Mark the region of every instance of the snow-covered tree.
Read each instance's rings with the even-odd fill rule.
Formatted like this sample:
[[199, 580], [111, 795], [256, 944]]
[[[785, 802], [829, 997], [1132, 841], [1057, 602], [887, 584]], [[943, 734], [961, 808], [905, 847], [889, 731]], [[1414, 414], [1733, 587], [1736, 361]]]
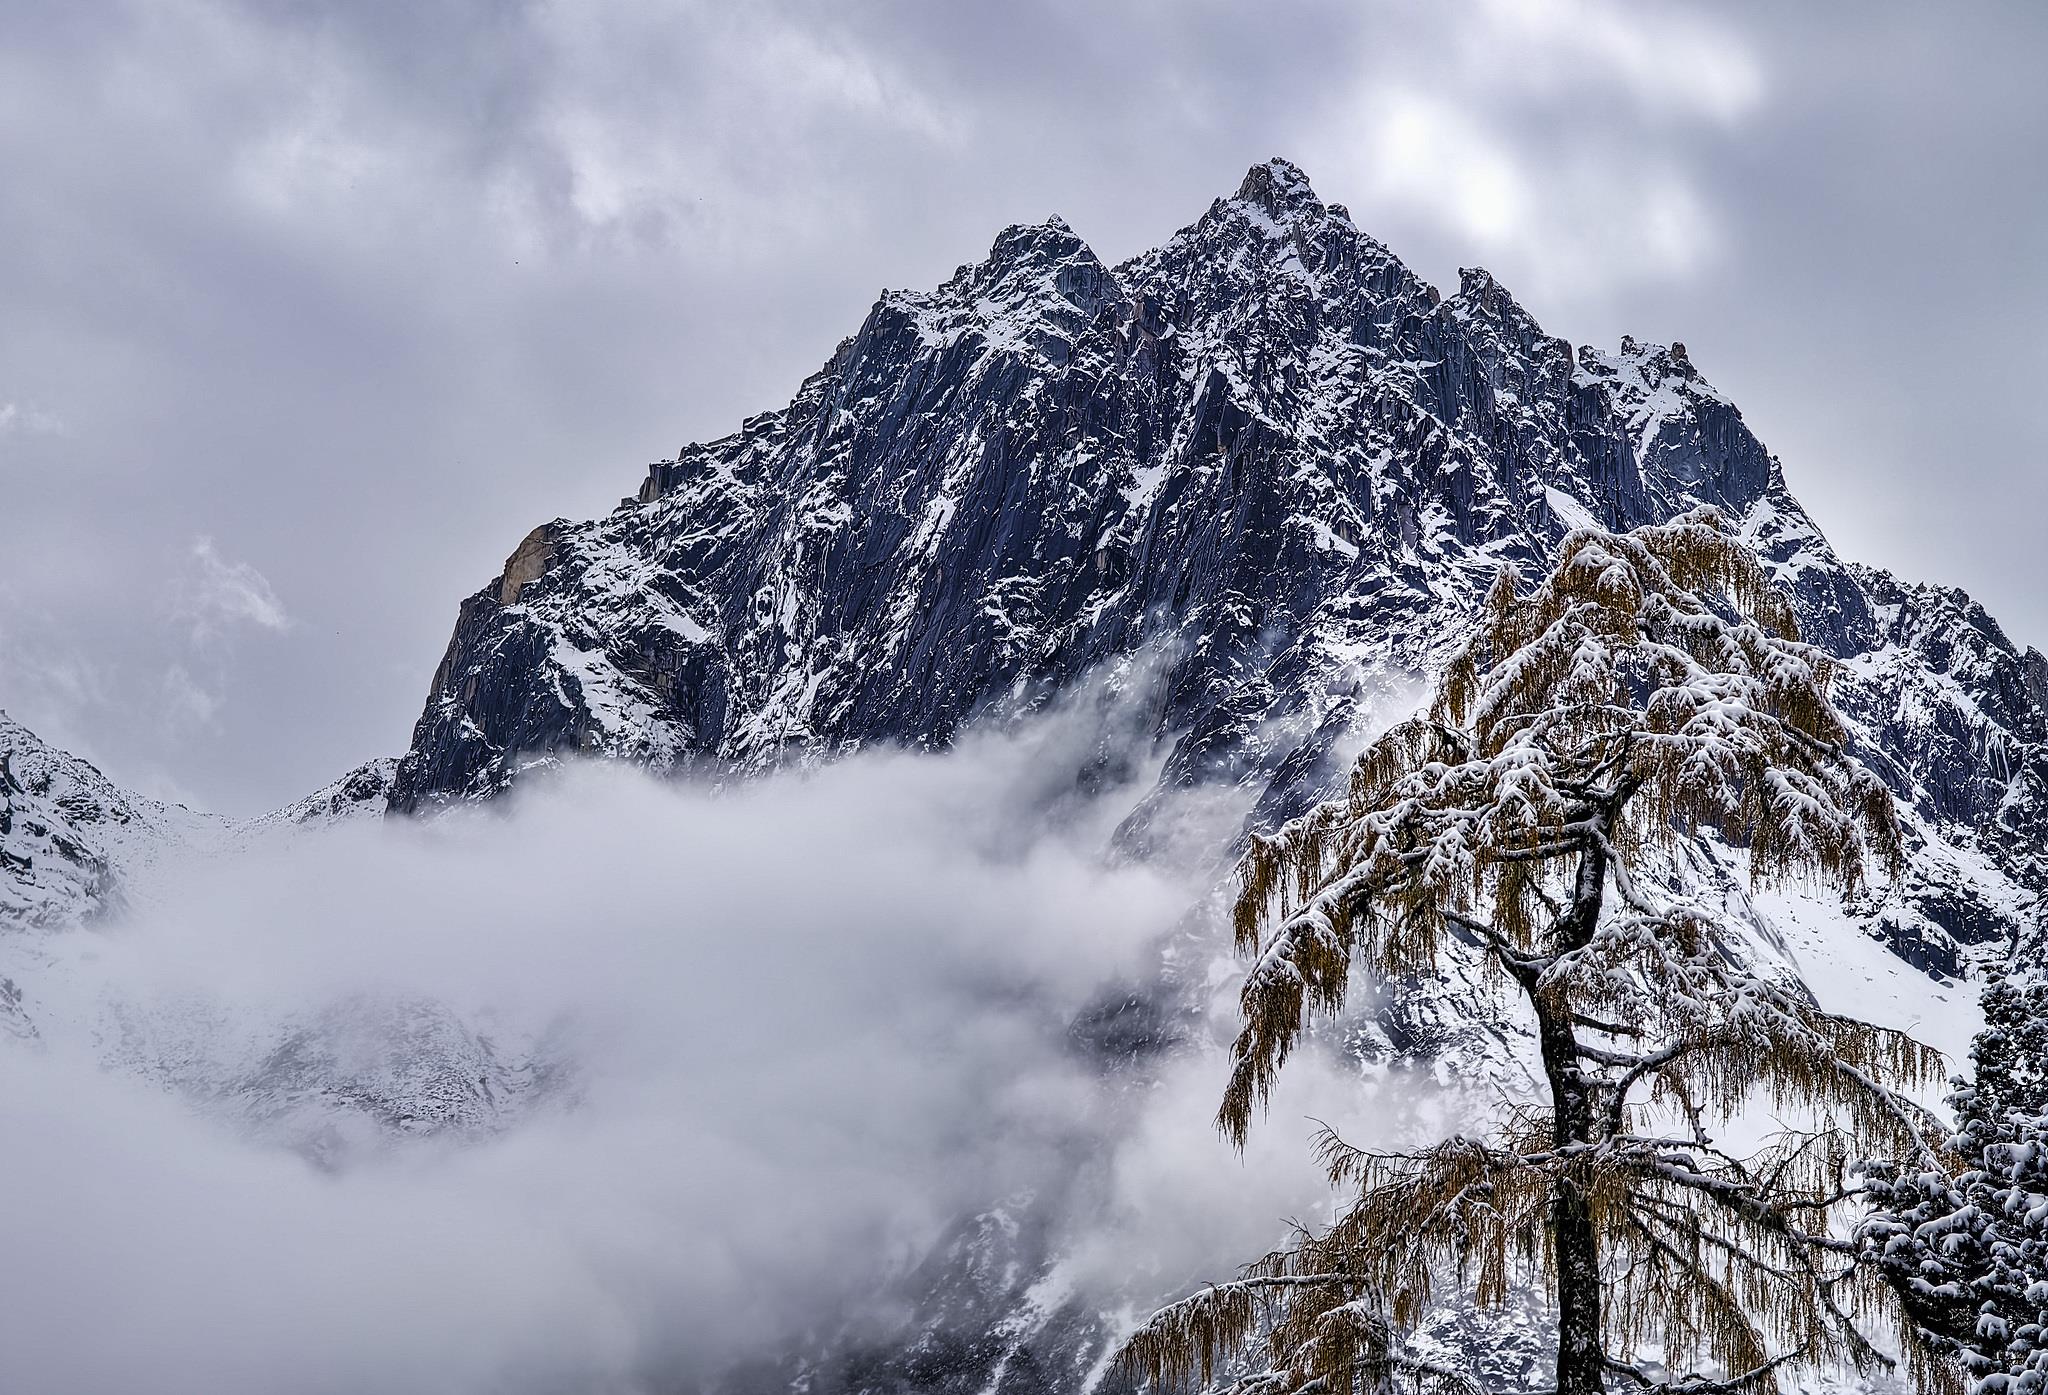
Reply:
[[2034, 1395], [2048, 1388], [2048, 983], [2000, 976], [1987, 983], [1983, 996], [1986, 1025], [1972, 1044], [1973, 1078], [1950, 1098], [1959, 1120], [1948, 1166], [1874, 1166], [1866, 1186], [1872, 1210], [1862, 1229], [1863, 1240], [1901, 1294], [1926, 1343], [1954, 1352], [1974, 1378], [1973, 1395]]
[[[1625, 1388], [1770, 1391], [1790, 1366], [1890, 1367], [1870, 1324], [1898, 1334], [1924, 1384], [1951, 1378], [1848, 1233], [1855, 1158], [1926, 1156], [1927, 1117], [1894, 1090], [1938, 1079], [1939, 1056], [1902, 1034], [1822, 1011], [1800, 987], [1749, 973], [1728, 929], [1707, 909], [1661, 902], [1644, 874], [1659, 849], [1706, 825], [1746, 850], [1754, 877], [1814, 876], [1847, 894], [1871, 859], [1895, 864], [1899, 837], [1889, 793], [1845, 753], [1846, 732], [1827, 696], [1829, 658], [1799, 641], [1790, 607], [1712, 509], [1622, 535], [1575, 531], [1550, 576], [1528, 588], [1505, 569], [1488, 594], [1478, 632], [1450, 666], [1428, 711], [1390, 730], [1358, 760], [1346, 793], [1254, 843], [1241, 864], [1235, 934], [1250, 962], [1221, 1129], [1240, 1145], [1312, 1014], [1338, 1011], [1357, 967], [1382, 977], [1431, 973], [1460, 940], [1521, 997], [1533, 1017], [1545, 1095], [1486, 1138], [1458, 1137], [1406, 1154], [1358, 1150], [1326, 1132], [1320, 1145], [1332, 1182], [1352, 1197], [1334, 1224], [1157, 1313], [1123, 1351], [1126, 1369], [1159, 1383], [1212, 1382], [1226, 1359], [1251, 1395], [1326, 1395], [1459, 1378], [1408, 1356], [1403, 1339], [1448, 1284], [1484, 1305], [1503, 1305], [1518, 1285], [1541, 1285], [1555, 1304], [1559, 1395]], [[1754, 1157], [1717, 1147], [1713, 1129], [1752, 1099], [1803, 1123]], [[1635, 1360], [1644, 1349], [1661, 1351], [1661, 1372]]]

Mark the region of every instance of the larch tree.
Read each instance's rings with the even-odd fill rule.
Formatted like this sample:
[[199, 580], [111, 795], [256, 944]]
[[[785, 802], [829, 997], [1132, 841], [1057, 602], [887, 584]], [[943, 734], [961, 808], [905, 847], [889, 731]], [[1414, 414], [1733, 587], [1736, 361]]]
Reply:
[[[1704, 827], [1746, 850], [1753, 878], [1814, 877], [1847, 895], [1872, 861], [1896, 865], [1900, 835], [1889, 792], [1846, 753], [1847, 732], [1828, 698], [1829, 657], [1798, 640], [1792, 609], [1713, 509], [1621, 535], [1582, 529], [1566, 539], [1553, 572], [1531, 587], [1504, 568], [1426, 712], [1389, 730], [1358, 759], [1347, 792], [1253, 843], [1238, 868], [1237, 945], [1250, 961], [1220, 1128], [1240, 1146], [1312, 1015], [1338, 1012], [1357, 968], [1382, 978], [1431, 974], [1461, 941], [1532, 1014], [1543, 1089], [1495, 1134], [1397, 1153], [1356, 1149], [1325, 1130], [1320, 1155], [1346, 1202], [1332, 1225], [1157, 1313], [1122, 1350], [1124, 1369], [1160, 1385], [1214, 1384], [1226, 1361], [1244, 1395], [1337, 1395], [1465, 1380], [1407, 1355], [1403, 1341], [1448, 1286], [1497, 1308], [1521, 1285], [1545, 1291], [1555, 1310], [1557, 1395], [1624, 1389], [1771, 1392], [1790, 1367], [1890, 1368], [1900, 1350], [1927, 1389], [1955, 1380], [1849, 1232], [1857, 1158], [1927, 1156], [1930, 1119], [1900, 1092], [1939, 1079], [1940, 1057], [1903, 1034], [1823, 1011], [1800, 986], [1752, 972], [1714, 912], [1660, 900], [1648, 877], [1657, 851]], [[1713, 1131], [1753, 1100], [1799, 1122], [1753, 1157], [1717, 1146]], [[1636, 1359], [1654, 1346], [1662, 1369]]]

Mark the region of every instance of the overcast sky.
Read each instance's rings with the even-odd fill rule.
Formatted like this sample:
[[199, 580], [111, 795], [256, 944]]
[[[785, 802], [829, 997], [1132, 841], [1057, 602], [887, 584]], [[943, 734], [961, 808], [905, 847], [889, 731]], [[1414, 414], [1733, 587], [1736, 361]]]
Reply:
[[0, 707], [136, 788], [237, 814], [285, 802], [370, 756], [403, 750], [461, 598], [489, 578], [534, 523], [600, 512], [637, 486], [643, 464], [787, 399], [886, 286], [926, 286], [984, 252], [1001, 225], [1061, 213], [1109, 260], [1160, 242], [1267, 155], [1285, 154], [1430, 281], [1453, 287], [1460, 264], [1491, 268], [1553, 332], [1579, 342], [1678, 338], [1784, 461], [1792, 486], [1848, 555], [1975, 591], [2020, 641], [2048, 645], [2045, 416], [2048, 6], [1652, 5], [1573, 0], [1301, 4], [558, 4], [11, 0], [0, 83]]

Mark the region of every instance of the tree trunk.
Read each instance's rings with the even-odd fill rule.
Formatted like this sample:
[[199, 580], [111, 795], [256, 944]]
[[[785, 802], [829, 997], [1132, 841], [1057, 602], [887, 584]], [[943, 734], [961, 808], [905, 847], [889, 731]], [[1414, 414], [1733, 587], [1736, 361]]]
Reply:
[[[1589, 1202], [1582, 1188], [1567, 1175], [1552, 1198], [1551, 1211], [1559, 1321], [1557, 1395], [1596, 1395], [1604, 1389], [1604, 1350], [1601, 1338], [1601, 1283], [1598, 1242]], [[1544, 1062], [1554, 1101], [1554, 1145], [1561, 1149], [1593, 1142], [1594, 1108], [1579, 1058], [1567, 1007], [1560, 1002], [1538, 1003], [1537, 1010]]]
[[1586, 1200], [1575, 1187], [1561, 1188], [1552, 1205], [1553, 1224], [1556, 1230], [1559, 1304], [1559, 1342], [1556, 1375], [1558, 1395], [1597, 1395], [1604, 1390], [1605, 1361], [1601, 1335], [1601, 1293], [1596, 1234]]
[[[1559, 1321], [1556, 1385], [1558, 1395], [1599, 1395], [1605, 1388], [1605, 1356], [1601, 1330], [1602, 1291], [1598, 1239], [1588, 1197], [1568, 1171], [1552, 1200], [1551, 1211]], [[1553, 1145], [1561, 1151], [1597, 1142], [1596, 1102], [1583, 1066], [1569, 1003], [1561, 993], [1531, 993], [1538, 1021], [1539, 1041], [1553, 1105]], [[1604, 892], [1605, 858], [1591, 848], [1581, 856], [1573, 902], [1555, 929], [1560, 952], [1587, 944], [1598, 922]]]

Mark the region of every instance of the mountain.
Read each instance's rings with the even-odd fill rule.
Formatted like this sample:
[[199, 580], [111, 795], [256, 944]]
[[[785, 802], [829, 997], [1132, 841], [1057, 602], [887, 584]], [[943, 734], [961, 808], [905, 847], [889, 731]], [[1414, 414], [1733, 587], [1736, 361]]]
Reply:
[[157, 900], [159, 878], [183, 861], [227, 854], [307, 828], [382, 816], [395, 760], [370, 761], [312, 795], [257, 819], [233, 820], [150, 799], [117, 786], [90, 763], [51, 746], [0, 712], [0, 1040], [37, 1041], [46, 1011], [85, 1013], [103, 1064], [177, 1090], [196, 1104], [324, 1162], [336, 1160], [364, 1131], [490, 1133], [548, 1078], [548, 1069], [528, 1053], [508, 1049], [440, 1004], [415, 1002], [346, 1003], [306, 1018], [285, 1017], [254, 1036], [195, 1004], [76, 1003], [70, 956], [83, 951], [65, 932], [110, 921], [138, 900]]
[[396, 766], [395, 758], [373, 759], [303, 799], [253, 819], [236, 820], [153, 799], [118, 786], [91, 763], [49, 744], [0, 710], [0, 927], [56, 929], [102, 918], [122, 908], [136, 889], [166, 860], [195, 852], [219, 852], [283, 829], [383, 816]]
[[49, 929], [96, 917], [120, 907], [128, 883], [142, 876], [165, 855], [224, 835], [230, 821], [144, 797], [117, 786], [90, 763], [51, 746], [0, 710], [0, 926]]
[[[943, 746], [968, 722], [1030, 712], [1086, 674], [1148, 653], [1166, 656], [1153, 733], [1167, 747], [1160, 792], [1217, 784], [1257, 788], [1268, 824], [1303, 807], [1388, 702], [1418, 689], [1503, 561], [1538, 569], [1573, 526], [1629, 527], [1709, 503], [1728, 514], [1796, 599], [1808, 637], [1844, 660], [1840, 693], [1861, 749], [1916, 815], [1913, 880], [1865, 918], [1872, 929], [1933, 973], [1960, 974], [1966, 953], [2011, 942], [2033, 902], [2048, 811], [2048, 660], [2017, 648], [1969, 597], [1841, 560], [1787, 488], [1781, 467], [1677, 343], [1578, 349], [1548, 334], [1488, 273], [1469, 269], [1445, 298], [1313, 191], [1299, 169], [1274, 159], [1160, 248], [1109, 268], [1059, 219], [1004, 230], [987, 256], [930, 292], [889, 292], [786, 407], [650, 467], [637, 495], [600, 520], [543, 523], [517, 545], [501, 574], [465, 601], [389, 799], [404, 814], [501, 791], [531, 764], [576, 751], [678, 770], [745, 771], [822, 759], [866, 745]], [[1155, 800], [1133, 812], [1122, 841], [1146, 850]]]

